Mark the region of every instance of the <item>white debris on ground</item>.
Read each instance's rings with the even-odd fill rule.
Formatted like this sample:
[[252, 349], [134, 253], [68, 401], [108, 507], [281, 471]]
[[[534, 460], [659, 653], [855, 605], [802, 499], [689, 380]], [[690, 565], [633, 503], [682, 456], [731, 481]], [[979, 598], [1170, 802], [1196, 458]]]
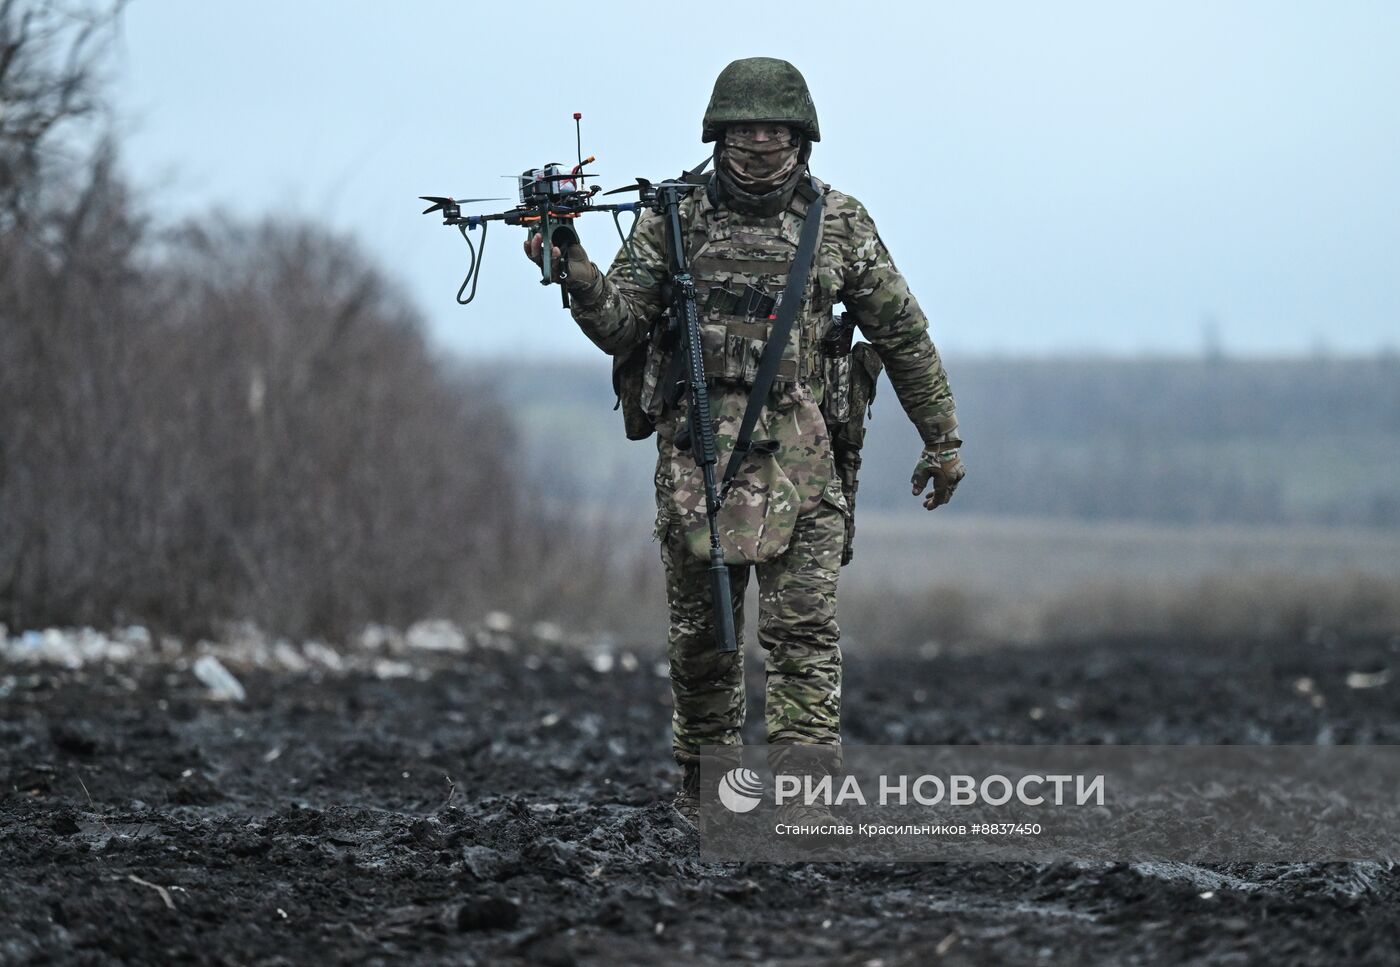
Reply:
[[[408, 662], [385, 659], [377, 659], [373, 665], [373, 672], [376, 678], [383, 680], [414, 677], [416, 671], [415, 666]], [[427, 677], [427, 670], [423, 669], [423, 678]]]
[[1367, 689], [1380, 687], [1388, 683], [1390, 679], [1390, 673], [1388, 669], [1382, 669], [1375, 672], [1352, 671], [1346, 677], [1346, 686], [1352, 689]]
[[531, 627], [531, 634], [540, 641], [551, 642], [563, 641], [565, 635], [564, 628], [553, 622], [541, 621], [534, 623]]
[[300, 673], [307, 671], [310, 667], [310, 661], [288, 641], [282, 640], [275, 643], [274, 648], [274, 659], [289, 671]]
[[209, 689], [209, 697], [216, 700], [243, 702], [246, 698], [246, 691], [236, 677], [213, 655], [205, 654], [195, 661], [193, 668], [194, 675]]
[[596, 651], [589, 657], [590, 664], [594, 671], [600, 674], [604, 674], [609, 673], [613, 669], [615, 660], [613, 654], [607, 651]]
[[132, 660], [141, 652], [150, 652], [152, 645], [150, 633], [143, 627], [119, 629], [108, 635], [90, 628], [29, 630], [11, 638], [5, 625], [0, 625], [0, 655], [14, 661], [61, 665], [74, 670], [90, 662], [101, 661], [123, 662]]
[[170, 637], [158, 637], [143, 626], [120, 627], [106, 632], [90, 628], [53, 628], [26, 630], [13, 635], [0, 623], [0, 664], [60, 666], [74, 671], [90, 665], [158, 662], [190, 674], [205, 686], [212, 701], [246, 701], [245, 674], [251, 669], [312, 675], [360, 673], [383, 679], [430, 678], [434, 668], [458, 661], [478, 649], [515, 654], [523, 642], [546, 646], [520, 656], [526, 668], [541, 668], [551, 647], [583, 652], [596, 675], [653, 670], [650, 659], [644, 667], [637, 654], [623, 649], [612, 635], [575, 633], [547, 620], [522, 625], [504, 611], [487, 613], [479, 624], [464, 627], [444, 619], [425, 619], [403, 630], [382, 624], [369, 624], [342, 647], [313, 638], [300, 643], [269, 635], [250, 622], [231, 623], [213, 640], [183, 641]]
[[369, 624], [363, 629], [358, 637], [357, 642], [360, 648], [370, 651], [389, 651], [394, 652], [401, 651], [404, 646], [403, 637], [396, 628], [379, 624]]
[[450, 652], [464, 652], [468, 650], [467, 638], [455, 623], [443, 620], [419, 621], [411, 626], [404, 637], [404, 641], [409, 648], [431, 651]]
[[514, 624], [513, 618], [509, 614], [499, 611], [492, 611], [486, 614], [483, 623], [486, 630], [496, 633], [506, 634], [512, 631]]
[[312, 640], [305, 643], [302, 649], [304, 655], [310, 660], [331, 671], [340, 672], [345, 670], [346, 664], [340, 653], [321, 642]]

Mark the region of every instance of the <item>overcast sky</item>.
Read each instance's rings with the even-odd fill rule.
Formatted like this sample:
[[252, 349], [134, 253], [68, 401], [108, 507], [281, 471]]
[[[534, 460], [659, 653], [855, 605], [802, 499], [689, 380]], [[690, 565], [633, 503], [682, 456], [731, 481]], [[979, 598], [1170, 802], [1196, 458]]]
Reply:
[[[584, 152], [596, 154], [605, 187], [674, 174], [704, 157], [699, 124], [716, 74], [733, 58], [765, 54], [792, 60], [808, 78], [824, 133], [812, 156], [813, 173], [865, 202], [930, 318], [945, 353], [1196, 352], [1212, 316], [1230, 353], [1369, 352], [1400, 340], [1400, 2], [1237, 2], [808, 3], [556, 4], [287, 0], [134, 0], [125, 17], [116, 78], [129, 172], [167, 214], [284, 212], [352, 233], [412, 295], [440, 342], [472, 355], [521, 352], [553, 356], [595, 353], [520, 253], [521, 229], [493, 228], [476, 303], [463, 310], [452, 301], [468, 256], [460, 237], [419, 212], [418, 194], [509, 195], [514, 185], [499, 176], [575, 155], [571, 111], [583, 111]], [[595, 260], [606, 265], [618, 247], [609, 218], [584, 219], [583, 238]]]

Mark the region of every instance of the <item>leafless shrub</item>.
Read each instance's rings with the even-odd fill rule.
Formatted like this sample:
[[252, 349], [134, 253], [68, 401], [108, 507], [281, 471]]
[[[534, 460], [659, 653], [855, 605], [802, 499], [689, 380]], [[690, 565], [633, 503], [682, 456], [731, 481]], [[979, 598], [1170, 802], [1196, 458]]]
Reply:
[[16, 624], [110, 620], [120, 612], [191, 632], [220, 619], [250, 618], [289, 634], [341, 634], [368, 620], [396, 622], [499, 604], [499, 592], [528, 572], [548, 549], [542, 521], [526, 513], [510, 450], [509, 423], [485, 391], [435, 361], [406, 302], [349, 242], [304, 226], [209, 221], [218, 228], [187, 226], [157, 249], [103, 159], [73, 206], [50, 215], [64, 243], [57, 255], [13, 242], [17, 267], [0, 285], [4, 366], [0, 488], [7, 511], [0, 525], [0, 619]]

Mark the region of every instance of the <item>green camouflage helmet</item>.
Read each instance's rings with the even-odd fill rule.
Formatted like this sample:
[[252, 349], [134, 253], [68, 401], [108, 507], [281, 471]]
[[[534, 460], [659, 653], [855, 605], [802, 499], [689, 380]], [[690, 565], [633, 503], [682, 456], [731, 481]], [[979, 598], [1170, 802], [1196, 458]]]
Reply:
[[707, 143], [717, 141], [728, 124], [762, 121], [787, 124], [797, 129], [811, 142], [820, 141], [820, 135], [815, 108], [803, 75], [790, 63], [784, 60], [765, 57], [755, 57], [732, 61], [719, 75], [703, 120], [702, 142]]

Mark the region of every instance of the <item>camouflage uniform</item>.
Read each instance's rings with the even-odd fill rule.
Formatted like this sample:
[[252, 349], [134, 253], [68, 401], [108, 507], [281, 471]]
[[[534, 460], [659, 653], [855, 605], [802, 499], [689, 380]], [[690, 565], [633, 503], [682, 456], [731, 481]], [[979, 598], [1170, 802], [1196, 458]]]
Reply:
[[[720, 468], [728, 461], [771, 323], [772, 299], [782, 292], [813, 190], [797, 187], [804, 182], [825, 194], [818, 251], [774, 386], [753, 437], [768, 444], [749, 453], [720, 515], [720, 529], [734, 593], [737, 628], [742, 628], [742, 600], [750, 567], [756, 567], [760, 593], [759, 640], [766, 653], [766, 723], [770, 744], [838, 744], [841, 662], [834, 600], [852, 503], [835, 468], [830, 435], [822, 409], [827, 369], [820, 347], [838, 302], [845, 305], [886, 366], [897, 396], [925, 442], [925, 455], [948, 454], [960, 444], [949, 385], [922, 313], [863, 206], [853, 198], [810, 178], [804, 162], [782, 190], [749, 197], [716, 173], [707, 191], [693, 192], [680, 209], [698, 297]], [[663, 219], [650, 211], [640, 216], [632, 244], [635, 265], [620, 251], [607, 274], [592, 272], [586, 284], [572, 287], [572, 314], [587, 337], [615, 358], [645, 352], [640, 405], [655, 424], [658, 448], [656, 536], [661, 543], [671, 620], [669, 650], [674, 706], [674, 750], [679, 761], [689, 763], [703, 746], [738, 745], [744, 714], [742, 651], [726, 655], [715, 648], [707, 573], [708, 535], [700, 474], [690, 453], [675, 446], [676, 433], [686, 422], [685, 405], [666, 407], [663, 393], [672, 350], [657, 322], [664, 314], [662, 286], [667, 273]], [[707, 114], [706, 141], [717, 137]], [[813, 114], [807, 140], [817, 135]]]

